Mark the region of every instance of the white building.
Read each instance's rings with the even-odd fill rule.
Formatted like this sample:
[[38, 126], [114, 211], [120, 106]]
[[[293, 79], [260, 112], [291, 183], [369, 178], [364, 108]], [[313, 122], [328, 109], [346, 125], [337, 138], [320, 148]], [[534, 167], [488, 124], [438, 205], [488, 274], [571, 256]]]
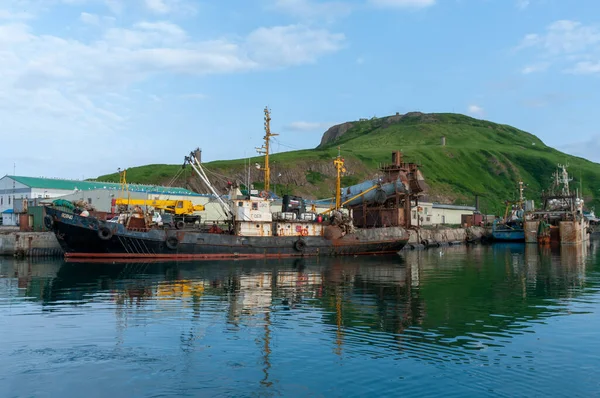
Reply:
[[412, 225], [458, 225], [462, 224], [462, 215], [472, 215], [477, 209], [473, 206], [467, 206], [422, 202], [420, 202], [418, 206], [413, 206], [411, 211]]

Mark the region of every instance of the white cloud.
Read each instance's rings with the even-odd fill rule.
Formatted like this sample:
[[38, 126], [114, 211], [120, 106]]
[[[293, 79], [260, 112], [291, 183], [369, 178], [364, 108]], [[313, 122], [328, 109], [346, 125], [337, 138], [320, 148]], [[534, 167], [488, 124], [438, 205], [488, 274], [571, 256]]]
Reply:
[[155, 14], [163, 15], [170, 14], [195, 14], [197, 10], [196, 6], [190, 1], [186, 0], [144, 0], [145, 5], [148, 10]]
[[273, 8], [301, 19], [317, 19], [332, 20], [349, 15], [353, 11], [353, 6], [347, 2], [337, 1], [301, 0], [274, 0]]
[[84, 23], [92, 25], [100, 25], [100, 18], [99, 16], [95, 14], [91, 14], [86, 12], [82, 12], [80, 15], [80, 20]]
[[585, 25], [577, 21], [565, 20], [559, 20], [549, 25], [544, 33], [532, 33], [525, 36], [516, 48], [517, 51], [529, 50], [535, 51], [538, 62], [534, 63], [539, 67], [526, 66], [523, 70], [524, 74], [544, 70], [554, 64], [563, 65], [566, 72], [583, 74], [600, 72], [594, 65], [600, 61], [600, 27], [593, 25]]
[[260, 28], [254, 31], [247, 37], [246, 44], [249, 56], [253, 61], [263, 65], [285, 66], [315, 62], [318, 56], [340, 50], [344, 46], [345, 36], [339, 33], [332, 33], [324, 29], [313, 29], [300, 25], [290, 25], [267, 28]]
[[[57, 175], [68, 175], [69, 171], [85, 169], [87, 173], [98, 174], [101, 164], [91, 159], [89, 149], [95, 152], [100, 142], [108, 148], [99, 155], [103, 162], [121, 164], [124, 157], [131, 163], [137, 160], [128, 157], [131, 149], [136, 147], [135, 138], [122, 133], [131, 129], [133, 118], [141, 117], [132, 96], [141, 96], [132, 88], [136, 83], [149, 80], [157, 75], [173, 76], [179, 74], [200, 75], [245, 72], [313, 63], [323, 56], [338, 51], [344, 44], [345, 36], [322, 29], [313, 29], [300, 25], [260, 28], [234, 39], [194, 39], [178, 25], [165, 21], [139, 22], [127, 28], [105, 27], [100, 26], [95, 39], [85, 41], [46, 34], [22, 21], [0, 22], [0, 118], [2, 122], [4, 146], [20, 148], [24, 136], [28, 141], [26, 153], [36, 154], [19, 156], [18, 151], [0, 160], [1, 164], [17, 161], [33, 170], [43, 170], [51, 160], [64, 153], [64, 147], [82, 149], [69, 154], [69, 161], [53, 162]], [[92, 14], [81, 17], [88, 22], [99, 22]], [[203, 95], [191, 93], [186, 98], [202, 99]], [[162, 94], [156, 91], [156, 97], [144, 97], [156, 100]], [[115, 148], [110, 144], [119, 142]]]
[[99, 27], [112, 24], [117, 20], [113, 17], [109, 16], [102, 16], [85, 12], [80, 13], [80, 21], [86, 24]]
[[424, 8], [429, 7], [435, 5], [436, 0], [368, 0], [369, 3], [373, 5], [378, 7], [393, 8]]
[[582, 75], [589, 74], [596, 74], [600, 73], [600, 62], [595, 62], [583, 61], [577, 63], [571, 68], [566, 71], [569, 73]]
[[170, 11], [170, 7], [163, 1], [165, 0], [145, 0], [145, 3], [148, 8], [152, 11], [156, 13], [163, 14], [167, 13]]
[[549, 63], [545, 62], [534, 64], [533, 64], [525, 66], [521, 71], [524, 74], [530, 74], [532, 73], [545, 71], [549, 67]]
[[467, 109], [468, 113], [474, 116], [482, 117], [485, 113], [483, 108], [477, 105], [471, 104], [473, 105], [469, 105]]
[[296, 121], [291, 123], [284, 127], [286, 130], [293, 131], [304, 132], [321, 131], [321, 132], [334, 125], [334, 123], [312, 122], [300, 121]]

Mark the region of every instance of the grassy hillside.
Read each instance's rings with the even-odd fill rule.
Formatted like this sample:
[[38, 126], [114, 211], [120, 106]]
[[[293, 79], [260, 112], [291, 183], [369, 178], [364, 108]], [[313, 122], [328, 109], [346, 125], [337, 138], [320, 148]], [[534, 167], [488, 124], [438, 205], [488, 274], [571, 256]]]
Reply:
[[[583, 179], [584, 195], [589, 206], [600, 204], [600, 164], [565, 154], [547, 146], [535, 136], [510, 126], [493, 123], [456, 114], [431, 114], [412, 113], [352, 122], [342, 132], [337, 125], [326, 132], [322, 143], [316, 149], [280, 153], [272, 156], [272, 182], [277, 193], [293, 193], [313, 198], [330, 197], [332, 193], [334, 171], [331, 161], [336, 155], [339, 145], [346, 160], [348, 172], [344, 179], [345, 186], [376, 176], [379, 164], [391, 162], [391, 151], [402, 150], [405, 160], [419, 163], [431, 190], [431, 196], [440, 202], [473, 204], [475, 194], [481, 195], [482, 212], [502, 212], [504, 200], [517, 197], [517, 180], [522, 179], [528, 187], [524, 194], [530, 199], [539, 199], [540, 191], [548, 187], [557, 163], [568, 164], [574, 187], [579, 187], [579, 180]], [[169, 182], [182, 166], [175, 165], [149, 165], [128, 169], [128, 180], [136, 183], [161, 184]], [[244, 159], [206, 163], [207, 169], [213, 172], [215, 182], [225, 184], [225, 176], [245, 182]], [[174, 184], [201, 190], [197, 180], [188, 169]], [[252, 167], [250, 180], [261, 187], [262, 174]], [[118, 181], [118, 174], [98, 177], [106, 181]], [[259, 157], [251, 159], [251, 164], [263, 161]], [[441, 145], [442, 136], [446, 137], [446, 146]]]

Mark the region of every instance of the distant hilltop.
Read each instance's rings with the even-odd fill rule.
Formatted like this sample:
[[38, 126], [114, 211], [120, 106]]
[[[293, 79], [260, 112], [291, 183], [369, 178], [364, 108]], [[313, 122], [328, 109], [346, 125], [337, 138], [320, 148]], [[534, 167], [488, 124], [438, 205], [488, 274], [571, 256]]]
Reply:
[[[420, 112], [408, 112], [410, 113], [402, 114], [396, 113], [396, 115], [379, 118], [374, 117], [370, 118], [363, 118], [358, 120], [358, 122], [367, 122], [370, 120], [382, 120], [385, 127], [395, 123], [399, 123], [403, 120], [410, 120], [414, 122], [417, 120], [422, 123], [430, 123], [439, 122], [439, 119], [435, 118], [435, 114], [427, 114]], [[319, 147], [322, 147], [337, 140], [358, 123], [356, 122], [346, 122], [330, 127], [323, 135]]]
[[[529, 199], [539, 199], [541, 192], [550, 185], [552, 174], [558, 163], [568, 162], [570, 174], [574, 176], [573, 185], [583, 189], [584, 198], [588, 206], [600, 205], [600, 165], [579, 157], [568, 155], [546, 145], [536, 136], [511, 126], [478, 119], [459, 114], [410, 112], [405, 114], [360, 119], [339, 124], [330, 128], [324, 133], [320, 144], [314, 149], [278, 153], [271, 156], [271, 182], [277, 194], [291, 193], [310, 198], [327, 198], [333, 196], [335, 170], [331, 162], [340, 147], [348, 170], [341, 181], [345, 187], [375, 177], [381, 164], [390, 163], [392, 150], [400, 150], [407, 161], [419, 163], [429, 188], [430, 200], [443, 203], [462, 204], [473, 204], [475, 195], [480, 197], [482, 212], [497, 213], [503, 212], [505, 200], [516, 199], [518, 183], [521, 179], [526, 185], [525, 196]], [[143, 184], [166, 184], [181, 170], [181, 165], [149, 165], [128, 169], [128, 178]], [[245, 158], [207, 163], [207, 169], [245, 184], [248, 174]], [[173, 183], [200, 192], [204, 190], [192, 173], [184, 173]], [[249, 171], [251, 183], [260, 190], [263, 183], [263, 173], [252, 166]], [[118, 173], [99, 177], [99, 180], [118, 181]], [[252, 165], [262, 162], [261, 156], [250, 159]]]

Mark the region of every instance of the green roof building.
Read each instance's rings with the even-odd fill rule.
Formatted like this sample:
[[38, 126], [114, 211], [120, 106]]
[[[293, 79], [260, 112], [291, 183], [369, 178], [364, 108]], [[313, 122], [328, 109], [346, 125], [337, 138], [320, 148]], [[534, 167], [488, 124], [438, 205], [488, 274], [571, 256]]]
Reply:
[[[19, 176], [6, 175], [0, 179], [0, 214], [4, 211], [15, 207], [15, 201], [38, 199], [49, 199], [66, 196], [72, 198], [82, 199], [103, 208], [110, 207], [110, 199], [118, 197], [122, 186], [117, 183], [95, 181], [73, 180]], [[198, 194], [184, 188], [134, 184], [127, 184], [131, 198], [154, 198], [197, 197], [208, 196]]]

